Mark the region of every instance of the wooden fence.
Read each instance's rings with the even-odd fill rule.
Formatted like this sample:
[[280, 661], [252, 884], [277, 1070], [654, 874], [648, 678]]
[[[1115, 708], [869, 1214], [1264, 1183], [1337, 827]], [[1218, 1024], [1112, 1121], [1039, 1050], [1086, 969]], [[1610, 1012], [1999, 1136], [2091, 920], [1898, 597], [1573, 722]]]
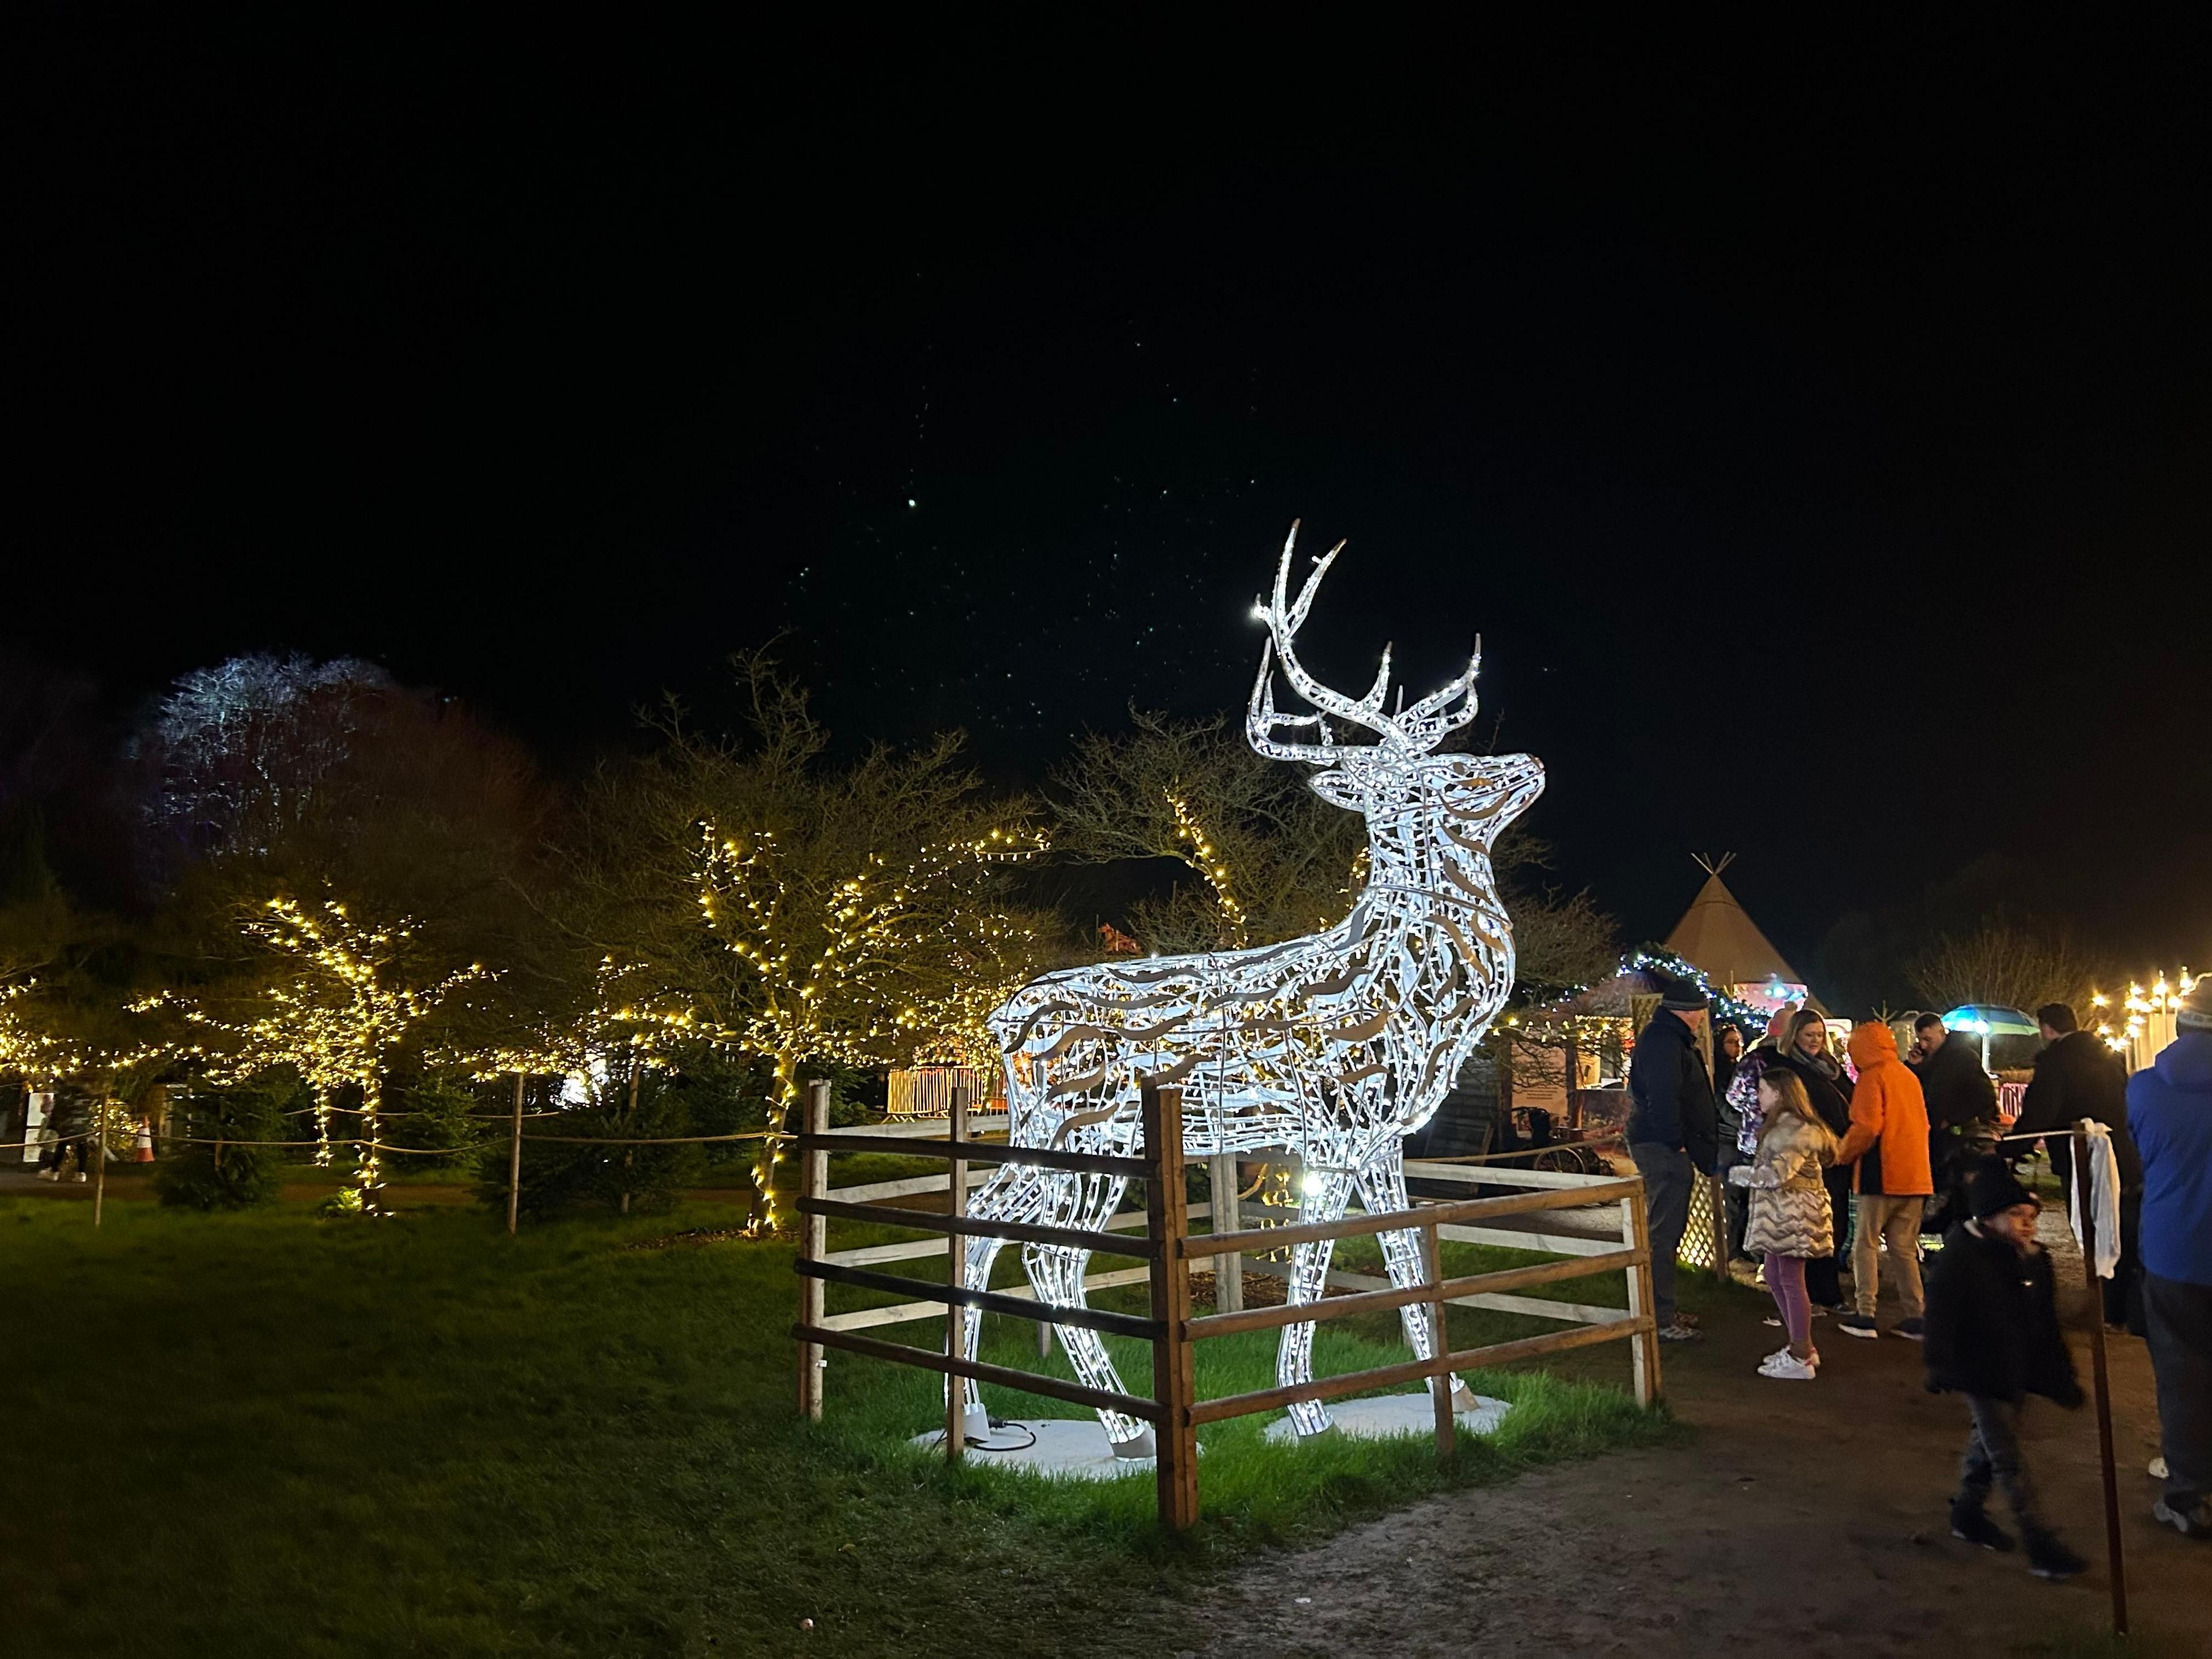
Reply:
[[[1006, 1120], [969, 1121], [957, 1103], [943, 1140], [902, 1132], [829, 1130], [825, 1085], [809, 1090], [806, 1132], [800, 1139], [799, 1401], [803, 1414], [821, 1418], [825, 1349], [837, 1349], [946, 1374], [945, 1452], [957, 1460], [964, 1449], [963, 1392], [949, 1379], [968, 1378], [1129, 1416], [1153, 1428], [1158, 1515], [1169, 1528], [1188, 1528], [1199, 1515], [1195, 1430], [1206, 1424], [1622, 1339], [1630, 1341], [1635, 1398], [1647, 1407], [1660, 1391], [1659, 1355], [1650, 1304], [1649, 1243], [1641, 1179], [1440, 1164], [1411, 1164], [1408, 1175], [1520, 1187], [1510, 1194], [1421, 1204], [1405, 1211], [1308, 1223], [1191, 1234], [1188, 1223], [1208, 1208], [1186, 1205], [1181, 1091], [1171, 1087], [1144, 1091], [1142, 1150], [1136, 1158], [1021, 1148], [971, 1139]], [[1194, 1344], [1212, 1338], [1414, 1305], [1432, 1307], [1437, 1352], [1430, 1358], [1206, 1401], [1195, 1398]], [[1426, 1275], [1410, 1287], [1333, 1272], [1332, 1284], [1348, 1291], [1311, 1304], [1191, 1314], [1189, 1277], [1193, 1263], [1221, 1261], [1268, 1273], [1264, 1256], [1300, 1243], [1403, 1231], [1422, 1235]], [[1151, 1343], [1152, 1395], [1123, 1395], [964, 1357], [967, 1318], [986, 1311], [1038, 1322], [1085, 1327]], [[965, 1214], [971, 1164], [1009, 1162], [1144, 1181], [1147, 1206], [1097, 1231], [972, 1218]], [[1147, 1316], [1042, 1304], [1028, 1288], [997, 1291], [962, 1283], [965, 1259], [951, 1240], [975, 1237], [1073, 1246], [1143, 1264], [1086, 1278], [1085, 1289], [1145, 1282], [1151, 1291]], [[1443, 1310], [1454, 1303], [1565, 1321], [1565, 1328], [1472, 1349], [1447, 1351]], [[832, 1190], [827, 1185], [828, 1157], [841, 1151], [945, 1158], [948, 1172]], [[1443, 1277], [1438, 1251], [1446, 1240], [1552, 1253], [1562, 1259], [1453, 1278]], [[1626, 1275], [1627, 1310], [1522, 1297], [1515, 1293], [1553, 1282], [1617, 1269]], [[1494, 1224], [1512, 1218], [1617, 1201], [1619, 1241]], [[833, 1218], [930, 1232], [939, 1237], [830, 1252], [825, 1231]], [[823, 1286], [832, 1282], [907, 1296], [911, 1301], [839, 1316], [823, 1313]], [[944, 1317], [942, 1351], [860, 1334], [866, 1328]], [[943, 1284], [876, 1271], [875, 1264], [947, 1255], [948, 1279]], [[1438, 1456], [1450, 1455], [1455, 1431], [1448, 1387], [1431, 1387]], [[890, 1207], [885, 1200], [947, 1193], [946, 1213]]]

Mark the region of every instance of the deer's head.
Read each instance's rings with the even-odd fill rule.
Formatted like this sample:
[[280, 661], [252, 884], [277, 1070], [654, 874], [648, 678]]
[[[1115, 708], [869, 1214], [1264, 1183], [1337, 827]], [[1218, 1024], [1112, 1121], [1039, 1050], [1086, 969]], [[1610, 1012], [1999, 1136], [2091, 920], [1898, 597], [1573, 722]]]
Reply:
[[[1326, 800], [1375, 821], [1412, 811], [1440, 811], [1452, 817], [1461, 844], [1479, 841], [1483, 849], [1540, 793], [1545, 779], [1540, 762], [1528, 755], [1438, 754], [1434, 751], [1447, 736], [1470, 723], [1478, 710], [1474, 684], [1480, 661], [1480, 640], [1464, 672], [1407, 708], [1401, 687], [1395, 709], [1385, 710], [1390, 694], [1390, 650], [1386, 646], [1375, 682], [1365, 696], [1356, 699], [1328, 689], [1307, 672], [1297, 656], [1293, 640], [1342, 544], [1314, 563], [1294, 602], [1287, 592], [1298, 526], [1294, 522], [1279, 563], [1271, 599], [1255, 601], [1255, 613], [1269, 629], [1248, 712], [1248, 739], [1261, 756], [1321, 767], [1310, 786]], [[1315, 713], [1286, 715], [1275, 709], [1273, 685], [1278, 659], [1285, 680]], [[1334, 722], [1372, 736], [1373, 741], [1340, 742]], [[1281, 732], [1310, 732], [1312, 740], [1287, 740]]]

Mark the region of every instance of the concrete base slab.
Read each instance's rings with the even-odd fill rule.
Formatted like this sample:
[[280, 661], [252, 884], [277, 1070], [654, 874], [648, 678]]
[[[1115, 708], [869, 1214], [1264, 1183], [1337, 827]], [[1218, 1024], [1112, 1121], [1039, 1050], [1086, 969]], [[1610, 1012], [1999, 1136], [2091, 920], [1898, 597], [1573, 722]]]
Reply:
[[[1405, 1435], [1433, 1435], [1434, 1416], [1431, 1395], [1425, 1391], [1336, 1401], [1328, 1407], [1335, 1432], [1358, 1438], [1381, 1438]], [[1455, 1412], [1455, 1422], [1462, 1431], [1486, 1435], [1496, 1432], [1510, 1407], [1510, 1402], [1486, 1396], [1473, 1395], [1473, 1405]], [[1292, 1443], [1298, 1439], [1288, 1416], [1268, 1425], [1264, 1437], [1271, 1443]]]
[[[1055, 1478], [1108, 1480], [1133, 1474], [1151, 1475], [1156, 1464], [1152, 1457], [1124, 1458], [1115, 1456], [1103, 1425], [1093, 1417], [1078, 1419], [1006, 1419], [991, 1430], [988, 1440], [979, 1445], [972, 1437], [963, 1455], [979, 1466], [1017, 1468]], [[943, 1446], [943, 1430], [912, 1437], [909, 1443], [926, 1450], [939, 1451]]]

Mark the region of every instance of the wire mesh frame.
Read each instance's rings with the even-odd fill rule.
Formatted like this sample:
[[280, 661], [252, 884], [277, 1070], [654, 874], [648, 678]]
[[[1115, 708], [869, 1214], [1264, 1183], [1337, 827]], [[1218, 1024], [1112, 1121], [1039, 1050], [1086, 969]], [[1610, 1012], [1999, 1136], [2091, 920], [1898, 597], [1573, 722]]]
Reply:
[[1729, 1258], [1727, 1208], [1723, 1182], [1716, 1177], [1699, 1175], [1691, 1183], [1687, 1221], [1675, 1255], [1679, 1262], [1725, 1275]]

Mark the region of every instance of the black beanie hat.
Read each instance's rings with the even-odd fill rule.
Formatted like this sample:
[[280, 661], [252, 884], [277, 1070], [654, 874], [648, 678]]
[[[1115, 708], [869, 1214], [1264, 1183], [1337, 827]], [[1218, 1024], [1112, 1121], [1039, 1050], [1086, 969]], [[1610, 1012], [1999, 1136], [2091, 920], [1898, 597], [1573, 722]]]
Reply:
[[1709, 1005], [1706, 994], [1688, 980], [1654, 971], [1653, 975], [1662, 995], [1661, 1006], [1664, 1010], [1686, 1012], [1705, 1011]]
[[1990, 1156], [1982, 1159], [1966, 1177], [1966, 1192], [1972, 1215], [1978, 1220], [2017, 1205], [2039, 1201], [2021, 1184], [2009, 1164], [1999, 1157]]

